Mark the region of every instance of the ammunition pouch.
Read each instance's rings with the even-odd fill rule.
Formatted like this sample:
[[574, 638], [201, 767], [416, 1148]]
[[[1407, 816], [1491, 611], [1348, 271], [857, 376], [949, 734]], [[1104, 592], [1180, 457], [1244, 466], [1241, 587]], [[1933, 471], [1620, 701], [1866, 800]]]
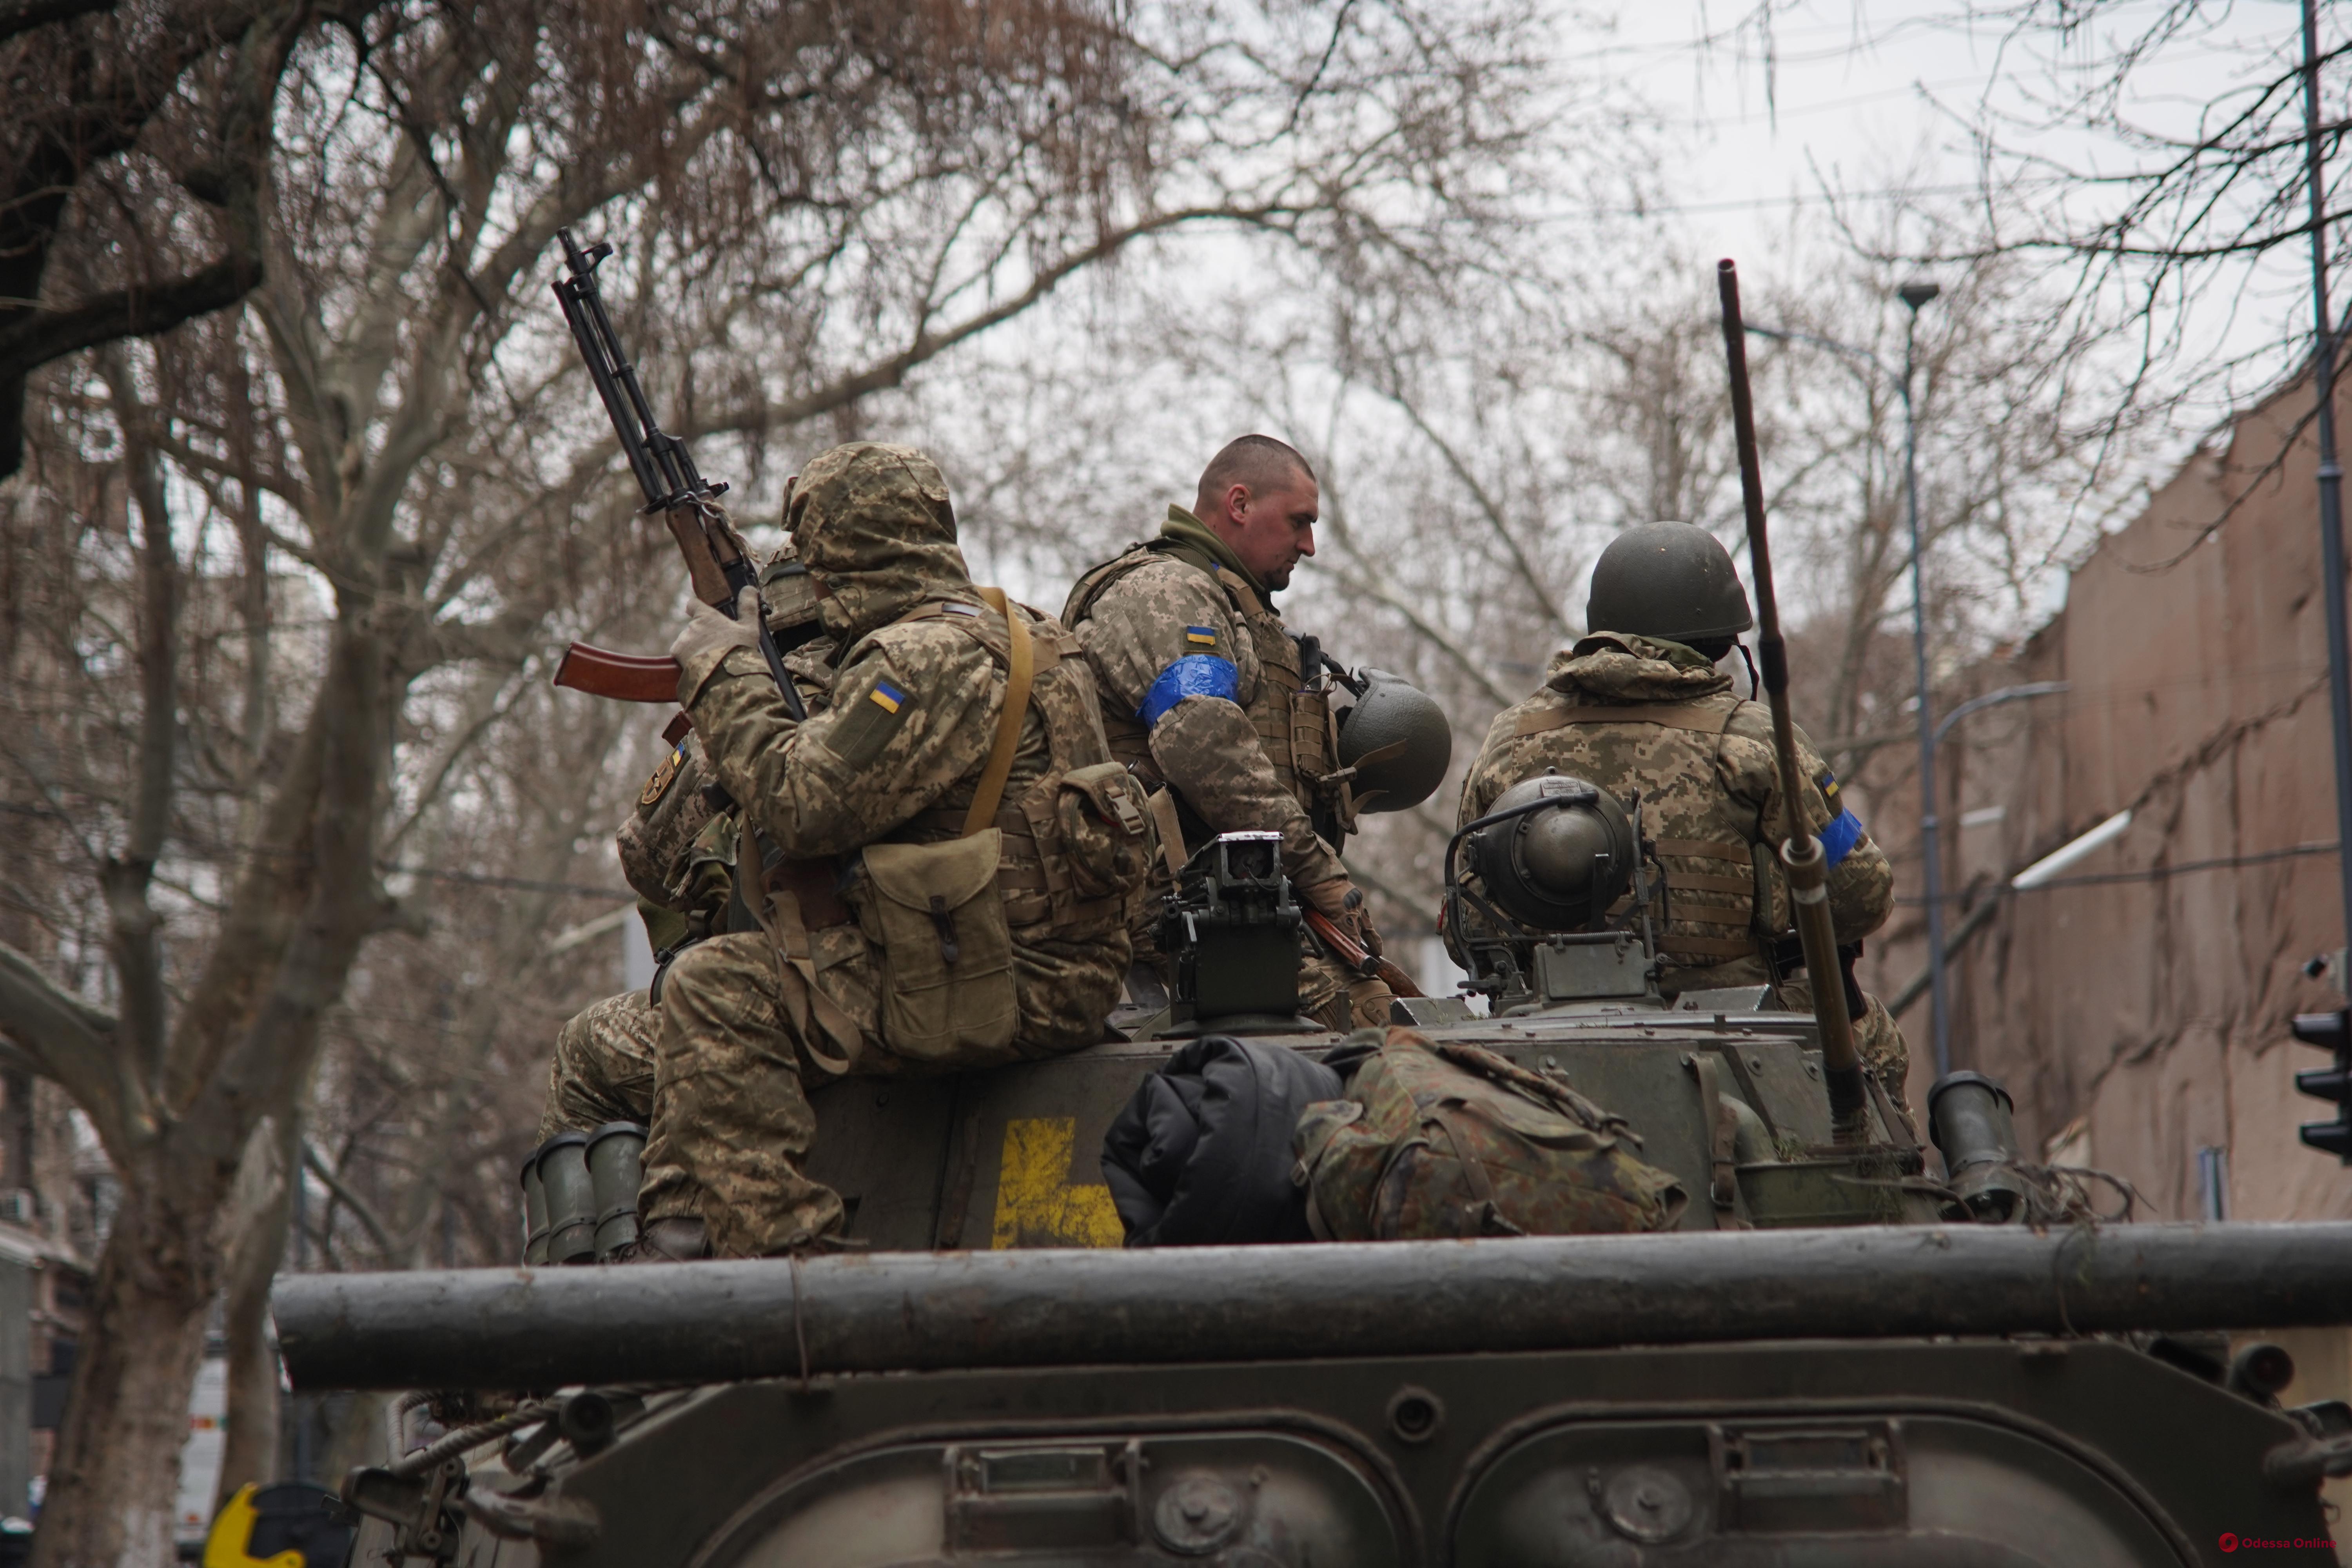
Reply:
[[751, 911], [739, 892], [736, 867], [740, 855], [740, 814], [731, 809], [710, 816], [685, 849], [683, 868], [674, 885], [669, 907], [686, 913], [698, 935], [720, 934], [731, 931], [755, 929]]
[[1098, 923], [1124, 924], [1129, 900], [1148, 877], [1152, 842], [1143, 789], [1117, 762], [1107, 762], [1075, 769], [1060, 776], [1052, 789], [1032, 789], [1020, 805], [1034, 846], [1055, 926], [1066, 928]]
[[1010, 1061], [1019, 1019], [1011, 933], [998, 877], [1003, 834], [992, 826], [961, 838], [929, 844], [875, 844], [865, 848], [851, 902], [864, 933], [880, 952], [880, 1034], [886, 1047], [911, 1066], [957, 1069]]
[[691, 910], [679, 900], [698, 840], [715, 817], [723, 815], [724, 793], [706, 786], [709, 776], [698, 742], [689, 737], [667, 755], [645, 785], [632, 811], [616, 833], [616, 847], [624, 874], [633, 889], [650, 902], [683, 914]]

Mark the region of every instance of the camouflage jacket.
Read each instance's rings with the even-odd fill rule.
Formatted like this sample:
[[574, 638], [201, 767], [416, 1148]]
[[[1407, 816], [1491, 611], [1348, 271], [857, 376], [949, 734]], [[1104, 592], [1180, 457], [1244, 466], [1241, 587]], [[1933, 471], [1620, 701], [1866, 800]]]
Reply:
[[1271, 830], [1283, 836], [1285, 870], [1302, 886], [1344, 875], [1336, 847], [1318, 835], [1311, 815], [1323, 779], [1336, 770], [1333, 722], [1326, 693], [1301, 678], [1297, 645], [1259, 586], [1223, 542], [1184, 509], [1171, 506], [1161, 536], [1087, 573], [1074, 587], [1062, 617], [1081, 637], [1102, 694], [1106, 730], [1114, 757], [1172, 787], [1188, 814], [1187, 835]]
[[[979, 598], [958, 549], [945, 486], [928, 459], [907, 448], [861, 442], [826, 453], [803, 472], [791, 513], [796, 544], [818, 587], [825, 628], [842, 648], [827, 710], [798, 724], [789, 718], [756, 651], [736, 648], [698, 659], [681, 673], [680, 693], [721, 782], [768, 840], [788, 858], [841, 858], [879, 842], [932, 843], [957, 837], [991, 752], [1008, 683], [1006, 621]], [[1053, 1017], [1054, 1032], [1095, 1037], [1128, 963], [1129, 887], [1108, 894], [1066, 885], [1067, 838], [1055, 826], [1062, 783], [1072, 771], [1108, 762], [1092, 679], [1076, 639], [1046, 616], [1006, 601], [1029, 630], [1036, 668], [996, 823], [1004, 835], [999, 877], [1020, 971], [1024, 1017]]]
[[[675, 741], [641, 790], [632, 812], [616, 833], [616, 847], [625, 878], [639, 897], [638, 908], [656, 952], [688, 939], [752, 927], [748, 909], [731, 909], [740, 808], [720, 809], [704, 790], [713, 778], [699, 738], [690, 730]], [[790, 647], [783, 661], [807, 711], [817, 714], [828, 706], [836, 646], [814, 626], [814, 600], [803, 603], [804, 578], [785, 578], [782, 556], [761, 574], [769, 627]]]
[[[1688, 647], [1633, 636], [1601, 631], [1554, 657], [1543, 689], [1496, 716], [1465, 783], [1456, 826], [1476, 819], [1512, 784], [1549, 772], [1579, 776], [1624, 799], [1640, 790], [1645, 834], [1656, 843], [1662, 868], [1666, 992], [1773, 981], [1763, 942], [1792, 929], [1788, 895], [1774, 858], [1784, 818], [1767, 708], [1733, 696], [1729, 679]], [[1837, 782], [1801, 731], [1797, 742], [1806, 778], [1801, 798], [1806, 826], [1823, 842], [1831, 861], [1829, 900], [1840, 942], [1855, 942], [1883, 923], [1892, 908], [1892, 873], [1885, 854], [1840, 800]]]

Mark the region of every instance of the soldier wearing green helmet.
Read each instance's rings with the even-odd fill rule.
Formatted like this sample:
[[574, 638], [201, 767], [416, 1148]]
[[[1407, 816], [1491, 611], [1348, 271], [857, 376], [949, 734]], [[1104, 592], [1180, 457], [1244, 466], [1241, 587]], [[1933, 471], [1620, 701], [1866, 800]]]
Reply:
[[[1794, 936], [1789, 895], [1774, 855], [1786, 821], [1766, 706], [1734, 696], [1731, 676], [1717, 668], [1753, 623], [1748, 598], [1727, 551], [1706, 529], [1675, 521], [1627, 528], [1605, 550], [1592, 571], [1585, 636], [1553, 658], [1542, 689], [1497, 716], [1466, 779], [1457, 820], [1465, 825], [1486, 813], [1507, 788], [1547, 773], [1580, 776], [1622, 800], [1637, 791], [1660, 870], [1661, 988], [1665, 994], [1769, 984], [1790, 1010], [1811, 1010], [1811, 987]], [[1805, 773], [1798, 798], [1804, 826], [1822, 842], [1831, 864], [1828, 890], [1859, 1047], [1867, 1064], [1898, 1099], [1908, 1061], [1902, 1036], [1883, 1005], [1853, 984], [1850, 969], [1864, 938], [1885, 923], [1893, 903], [1889, 861], [1842, 799], [1834, 775], [1801, 731], [1796, 738]], [[1459, 958], [1466, 950], [1454, 932], [1446, 932]]]

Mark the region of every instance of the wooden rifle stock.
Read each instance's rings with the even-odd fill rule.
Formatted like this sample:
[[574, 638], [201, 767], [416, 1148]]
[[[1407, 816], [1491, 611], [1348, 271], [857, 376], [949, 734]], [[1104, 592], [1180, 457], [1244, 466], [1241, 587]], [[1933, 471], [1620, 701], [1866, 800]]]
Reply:
[[1307, 927], [1349, 966], [1365, 976], [1382, 980], [1395, 996], [1422, 997], [1425, 995], [1410, 975], [1391, 961], [1373, 954], [1337, 926], [1328, 917], [1311, 908], [1302, 910]]

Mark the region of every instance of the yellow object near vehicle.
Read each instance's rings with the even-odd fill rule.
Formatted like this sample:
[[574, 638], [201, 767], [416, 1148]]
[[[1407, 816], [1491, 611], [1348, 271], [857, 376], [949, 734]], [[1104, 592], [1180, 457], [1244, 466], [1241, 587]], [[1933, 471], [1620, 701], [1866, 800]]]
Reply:
[[247, 1484], [239, 1488], [221, 1507], [207, 1535], [202, 1560], [203, 1568], [340, 1568], [349, 1555], [352, 1531], [331, 1496], [316, 1487], [296, 1483]]

